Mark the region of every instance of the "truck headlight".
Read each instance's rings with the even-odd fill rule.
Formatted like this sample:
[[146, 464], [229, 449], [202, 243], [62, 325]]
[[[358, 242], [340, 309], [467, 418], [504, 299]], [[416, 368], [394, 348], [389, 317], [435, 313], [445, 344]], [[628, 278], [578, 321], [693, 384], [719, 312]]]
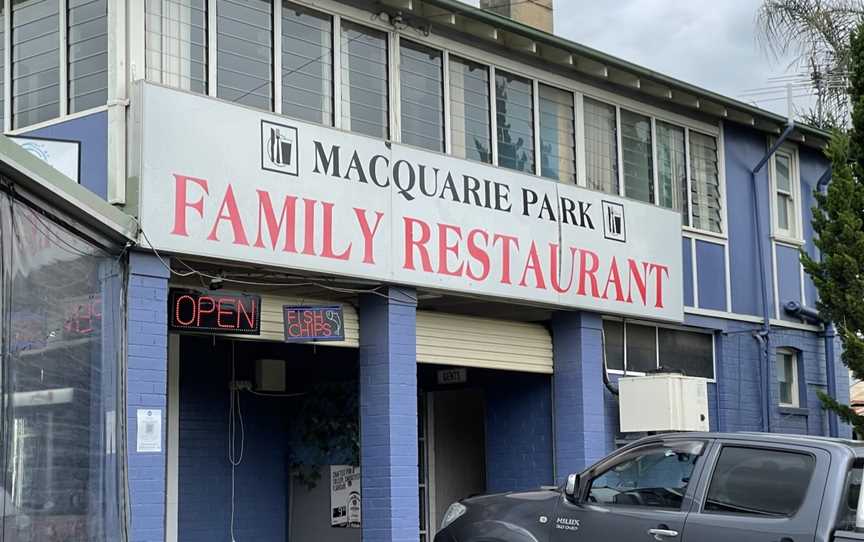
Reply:
[[467, 510], [465, 506], [458, 502], [455, 502], [449, 506], [442, 520], [441, 525], [441, 529], [445, 528], [451, 524], [457, 519], [463, 515], [464, 515]]

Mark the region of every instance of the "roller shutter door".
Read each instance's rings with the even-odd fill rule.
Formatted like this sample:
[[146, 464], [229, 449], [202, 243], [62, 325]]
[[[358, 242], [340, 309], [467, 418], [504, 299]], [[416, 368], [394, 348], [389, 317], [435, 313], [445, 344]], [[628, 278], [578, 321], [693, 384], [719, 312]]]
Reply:
[[455, 315], [435, 312], [417, 311], [417, 362], [540, 373], [553, 373], [551, 336], [547, 328], [538, 324]]

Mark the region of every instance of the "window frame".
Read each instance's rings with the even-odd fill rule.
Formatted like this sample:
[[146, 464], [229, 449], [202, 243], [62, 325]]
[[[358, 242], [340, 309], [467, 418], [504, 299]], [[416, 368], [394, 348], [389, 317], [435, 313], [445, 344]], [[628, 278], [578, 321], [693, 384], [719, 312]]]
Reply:
[[816, 454], [811, 451], [798, 446], [776, 445], [769, 443], [756, 443], [744, 441], [729, 441], [715, 441], [713, 450], [708, 454], [704, 454], [707, 459], [701, 481], [698, 501], [691, 514], [728, 517], [745, 517], [763, 521], [771, 521], [786, 520], [796, 517], [807, 504], [809, 494], [805, 492], [804, 498], [794, 514], [786, 516], [750, 515], [721, 511], [705, 510], [715, 473], [723, 451], [728, 448], [744, 449], [785, 453], [794, 453], [812, 458], [814, 467], [810, 475], [808, 486], [813, 484], [813, 479], [819, 468], [819, 459]]
[[778, 387], [778, 396], [777, 405], [781, 407], [796, 408], [801, 408], [801, 385], [799, 365], [800, 363], [800, 352], [795, 349], [787, 347], [778, 347], [775, 351], [775, 374], [779, 374], [778, 366], [780, 356], [790, 356], [792, 369], [791, 371], [790, 394], [791, 402], [785, 403], [780, 399], [780, 382], [779, 377], [776, 379]]
[[[803, 214], [801, 202], [801, 191], [799, 153], [797, 148], [784, 143], [770, 158], [769, 173], [770, 204], [771, 220], [771, 230], [772, 238], [778, 241], [799, 246], [804, 244], [803, 233]], [[776, 161], [779, 154], [789, 159], [789, 173], [790, 191], [782, 193], [791, 199], [790, 212], [791, 229], [781, 229], [779, 223], [778, 196], [781, 192], [778, 185]]]
[[[107, 5], [106, 25], [108, 34], [107, 39], [107, 103], [70, 113], [69, 92], [69, 25], [68, 14], [70, 6], [69, 0], [60, 0], [58, 41], [59, 47], [59, 102], [58, 115], [53, 118], [15, 128], [13, 124], [12, 91], [13, 54], [12, 47], [12, 0], [1, 0], [3, 10], [3, 87], [0, 91], [3, 95], [3, 116], [0, 128], [4, 134], [11, 135], [22, 134], [70, 120], [109, 110], [109, 106], [119, 93], [118, 87], [125, 87], [126, 73], [119, 74], [119, 65], [125, 64], [125, 59], [118, 60], [119, 50], [118, 43], [126, 41], [125, 25], [113, 25], [123, 8], [119, 7], [117, 0], [108, 0]], [[119, 31], [114, 26], [124, 26], [123, 32]], [[144, 45], [142, 31], [141, 36], [141, 49]], [[143, 28], [143, 18], [141, 24]]]
[[645, 376], [647, 372], [627, 370], [627, 324], [631, 324], [650, 327], [654, 328], [655, 346], [655, 368], [659, 367], [660, 354], [659, 339], [659, 330], [662, 329], [710, 335], [712, 343], [712, 377], [695, 376], [687, 375], [692, 378], [699, 378], [709, 383], [716, 383], [717, 371], [717, 340], [716, 335], [712, 330], [682, 326], [668, 325], [662, 325], [649, 321], [609, 316], [603, 316], [602, 321], [613, 321], [623, 324], [623, 338], [622, 345], [624, 370], [613, 369], [606, 366], [606, 356], [605, 351], [606, 345], [605, 332], [602, 341], [604, 367], [608, 374], [627, 376]]
[[[665, 109], [549, 71], [513, 58], [509, 58], [471, 46], [460, 40], [434, 33], [419, 35], [406, 29], [395, 29], [378, 17], [369, 17], [368, 11], [331, 0], [290, 0], [296, 4], [332, 17], [334, 46], [333, 103], [334, 128], [345, 129], [341, 122], [341, 24], [343, 20], [388, 33], [389, 92], [388, 103], [390, 111], [389, 141], [401, 142], [400, 40], [403, 36], [413, 42], [440, 51], [443, 57], [444, 101], [444, 154], [452, 155], [449, 85], [449, 55], [456, 55], [460, 58], [487, 67], [490, 86], [489, 101], [491, 165], [499, 167], [495, 81], [497, 70], [503, 70], [531, 81], [534, 91], [534, 111], [533, 134], [535, 159], [533, 171], [522, 172], [554, 182], [561, 182], [541, 176], [539, 109], [539, 85], [544, 85], [572, 93], [574, 100], [575, 123], [576, 185], [587, 189], [585, 162], [584, 101], [585, 96], [610, 105], [616, 109], [619, 196], [625, 197], [622, 161], [623, 148], [620, 128], [621, 108], [650, 118], [652, 173], [656, 207], [666, 208], [659, 204], [658, 189], [656, 123], [660, 121], [684, 129], [687, 148], [688, 194], [690, 192], [689, 173], [690, 166], [689, 131], [693, 130], [715, 138], [717, 145], [718, 174], [721, 211], [721, 233], [703, 230], [682, 224], [682, 231], [727, 241], [728, 220], [722, 119], [711, 123]], [[281, 73], [275, 70], [281, 59], [281, 40], [274, 40], [274, 113], [281, 114]], [[212, 31], [208, 48], [208, 91], [216, 88], [215, 71], [215, 45]], [[282, 2], [278, 0], [273, 10], [274, 18], [281, 22]], [[143, 62], [143, 52], [134, 50], [138, 45], [133, 45], [133, 58]], [[280, 30], [280, 24], [274, 20], [274, 33]], [[208, 0], [208, 12], [215, 2]], [[139, 73], [134, 78], [144, 78]], [[692, 204], [687, 207], [692, 214]]]
[[[698, 438], [679, 438], [681, 439], [660, 440], [634, 445], [629, 448], [623, 448], [617, 451], [615, 455], [605, 460], [591, 469], [579, 495], [579, 503], [587, 503], [593, 482], [617, 466], [633, 459], [633, 454], [648, 450], [666, 447], [679, 446], [686, 444], [701, 444], [699, 455], [691, 474], [691, 479], [688, 483], [682, 496], [682, 501], [686, 502], [687, 497], [696, 498], [699, 487], [699, 476], [712, 454], [712, 441]], [[603, 506], [635, 508], [642, 510], [661, 510], [673, 512], [687, 512], [683, 508], [675, 509], [658, 507], [638, 506], [623, 504], [604, 504]]]

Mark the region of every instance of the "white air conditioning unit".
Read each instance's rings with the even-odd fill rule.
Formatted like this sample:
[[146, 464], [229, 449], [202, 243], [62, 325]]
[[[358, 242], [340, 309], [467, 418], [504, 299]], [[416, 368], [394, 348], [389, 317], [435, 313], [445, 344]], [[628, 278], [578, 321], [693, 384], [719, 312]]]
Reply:
[[621, 432], [698, 431], [709, 431], [709, 417], [707, 393], [707, 381], [701, 378], [687, 377], [680, 374], [665, 373], [636, 377], [619, 378], [619, 408]]

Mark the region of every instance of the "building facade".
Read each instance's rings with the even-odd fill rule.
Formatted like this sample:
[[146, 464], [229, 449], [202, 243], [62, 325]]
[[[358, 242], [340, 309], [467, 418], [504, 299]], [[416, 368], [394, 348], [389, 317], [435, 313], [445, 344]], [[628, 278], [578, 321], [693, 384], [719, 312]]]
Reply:
[[819, 391], [848, 402], [848, 381], [830, 325], [806, 317], [818, 294], [799, 263], [799, 250], [817, 256], [809, 219], [815, 193], [831, 179], [823, 152], [827, 134], [454, 0], [146, 0], [6, 0], [2, 13], [2, 121], [9, 136], [77, 142], [80, 185], [135, 219], [139, 233], [125, 254], [120, 377], [125, 398], [114, 426], [125, 439], [125, 462], [117, 466], [128, 503], [119, 520], [129, 541], [298, 540], [430, 541], [449, 503], [467, 495], [556, 484], [651, 427], [621, 431], [619, 380], [672, 369], [697, 380], [707, 397], [703, 423], [712, 430], [849, 436], [850, 430], [820, 409]]

